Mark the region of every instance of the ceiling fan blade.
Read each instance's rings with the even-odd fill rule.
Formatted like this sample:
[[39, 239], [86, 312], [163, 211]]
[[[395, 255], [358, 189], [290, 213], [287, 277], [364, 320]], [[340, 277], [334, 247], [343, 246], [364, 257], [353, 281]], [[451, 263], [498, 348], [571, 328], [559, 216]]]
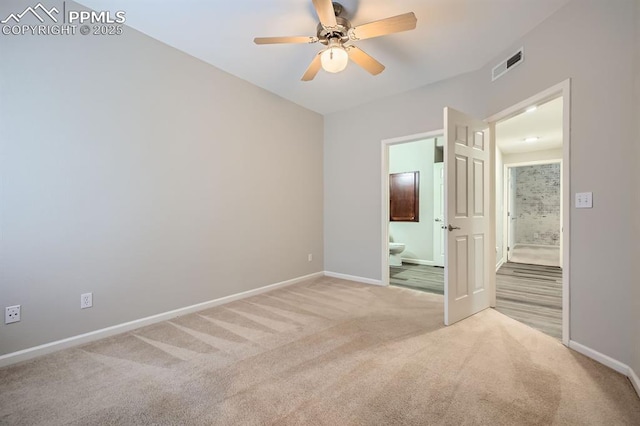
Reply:
[[385, 35], [415, 29], [417, 23], [417, 19], [413, 11], [405, 14], [400, 15], [380, 20], [354, 27], [349, 32], [350, 38], [357, 40], [361, 40]]
[[336, 27], [337, 25], [333, 4], [331, 0], [313, 0], [313, 3], [318, 16], [321, 23], [324, 27]]
[[314, 79], [321, 67], [321, 53], [318, 53], [313, 60], [307, 69], [303, 76], [301, 80], [304, 81], [310, 81]]
[[259, 45], [266, 44], [271, 44], [294, 43], [314, 43], [318, 41], [318, 37], [304, 36], [294, 36], [290, 37], [258, 37], [254, 38], [254, 43]]
[[380, 74], [386, 67], [369, 55], [362, 50], [355, 46], [348, 46], [348, 54], [350, 59], [357, 64], [373, 75]]

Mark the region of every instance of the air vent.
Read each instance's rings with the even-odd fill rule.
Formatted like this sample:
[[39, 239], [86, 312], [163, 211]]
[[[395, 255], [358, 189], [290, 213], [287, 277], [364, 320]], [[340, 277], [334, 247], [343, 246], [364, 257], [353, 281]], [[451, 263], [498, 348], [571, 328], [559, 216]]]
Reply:
[[512, 68], [521, 63], [524, 59], [523, 52], [523, 48], [520, 48], [519, 50], [507, 59], [503, 61], [492, 69], [492, 81], [494, 81], [503, 75]]

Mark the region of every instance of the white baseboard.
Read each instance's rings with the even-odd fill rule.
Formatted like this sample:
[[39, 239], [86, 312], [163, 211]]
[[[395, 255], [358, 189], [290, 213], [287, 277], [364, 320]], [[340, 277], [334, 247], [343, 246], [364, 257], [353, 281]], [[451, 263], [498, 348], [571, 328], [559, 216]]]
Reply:
[[602, 364], [628, 377], [629, 377], [630, 367], [625, 364], [610, 357], [575, 341], [571, 340], [569, 342], [569, 348], [570, 348]]
[[368, 284], [376, 285], [381, 286], [385, 286], [381, 280], [376, 280], [368, 278], [361, 277], [344, 274], [331, 272], [325, 270], [324, 275], [328, 277], [337, 278], [352, 281]]
[[639, 397], [640, 397], [640, 379], [631, 367], [610, 357], [572, 340], [569, 340], [569, 348], [570, 348], [604, 365], [628, 377]]
[[322, 271], [299, 277], [273, 284], [208, 301], [147, 317], [97, 330], [30, 348], [0, 356], [0, 367], [5, 366], [71, 347], [100, 339], [177, 317], [249, 297], [279, 288], [292, 285], [305, 280], [325, 275]]
[[496, 273], [504, 263], [504, 260], [502, 259], [497, 263], [496, 268]]
[[435, 262], [433, 261], [417, 259], [407, 258], [402, 258], [402, 262], [404, 263], [408, 263], [413, 264], [431, 266], [435, 266]]
[[632, 368], [629, 368], [629, 371], [628, 376], [639, 397], [640, 397], [640, 379]]

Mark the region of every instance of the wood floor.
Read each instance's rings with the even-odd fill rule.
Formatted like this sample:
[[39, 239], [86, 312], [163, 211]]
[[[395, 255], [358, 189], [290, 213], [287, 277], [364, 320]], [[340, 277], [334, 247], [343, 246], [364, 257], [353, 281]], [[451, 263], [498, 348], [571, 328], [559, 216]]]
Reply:
[[496, 276], [496, 310], [558, 339], [562, 338], [562, 269], [558, 267], [524, 264], [508, 262], [499, 269]]
[[[562, 335], [562, 269], [558, 267], [523, 264], [510, 262], [503, 265], [497, 273], [496, 278], [496, 310], [551, 336], [560, 339]], [[390, 267], [390, 284], [438, 294], [444, 294], [444, 268], [403, 263], [402, 267]]]
[[390, 284], [421, 290], [443, 295], [444, 293], [444, 268], [438, 267], [403, 263], [402, 267], [390, 267]]

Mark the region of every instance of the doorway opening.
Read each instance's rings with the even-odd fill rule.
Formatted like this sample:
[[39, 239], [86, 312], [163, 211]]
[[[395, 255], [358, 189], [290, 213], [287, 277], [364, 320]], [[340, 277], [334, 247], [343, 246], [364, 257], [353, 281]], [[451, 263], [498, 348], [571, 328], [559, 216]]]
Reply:
[[501, 151], [496, 149], [495, 130], [497, 125], [521, 114], [532, 105], [542, 105], [557, 98], [562, 100], [562, 179], [566, 187], [562, 194], [562, 212], [561, 247], [563, 267], [561, 277], [561, 324], [563, 344], [569, 345], [569, 227], [570, 185], [569, 178], [569, 145], [570, 79], [561, 83], [482, 121], [450, 107], [444, 107], [444, 130], [405, 137], [383, 140], [381, 148], [381, 199], [382, 257], [381, 285], [390, 285], [390, 246], [389, 149], [394, 145], [443, 136], [444, 186], [444, 222], [441, 226], [445, 229], [444, 249], [444, 324], [449, 325], [462, 320], [490, 307], [496, 307], [496, 268], [506, 261], [498, 244], [506, 234], [502, 230], [502, 212], [505, 208], [503, 200], [503, 159], [499, 158]]
[[491, 219], [494, 213], [490, 200], [493, 195], [490, 184], [493, 180], [490, 173], [492, 164], [493, 146], [489, 124], [450, 107], [445, 107], [443, 111], [444, 130], [411, 137], [382, 140], [382, 243], [382, 285], [389, 285], [390, 243], [389, 217], [390, 219], [389, 150], [393, 145], [409, 142], [428, 137], [443, 137], [442, 154], [444, 165], [442, 192], [444, 216], [439, 229], [444, 230], [444, 269], [443, 280], [444, 325], [450, 325], [490, 307], [493, 288], [491, 268], [495, 263], [495, 255], [491, 249], [494, 237]]
[[386, 208], [383, 208], [383, 233], [386, 246], [383, 250], [383, 283], [441, 295], [444, 295], [444, 232], [442, 225], [444, 217], [443, 159], [442, 130], [383, 142], [383, 198]]
[[[506, 224], [506, 262], [556, 267], [561, 267], [562, 263], [561, 249], [562, 219], [562, 184], [561, 159], [545, 163], [505, 164], [505, 174], [506, 216], [504, 220]], [[530, 155], [537, 155], [534, 150]]]
[[568, 173], [564, 170], [565, 152], [564, 112], [565, 103], [561, 92], [554, 96], [535, 100], [523, 106], [519, 112], [495, 123], [496, 193], [496, 292], [495, 309], [555, 338], [565, 340], [563, 322], [568, 317], [563, 311], [566, 306], [563, 265], [565, 240], [563, 231], [566, 205], [564, 188], [568, 183]]

